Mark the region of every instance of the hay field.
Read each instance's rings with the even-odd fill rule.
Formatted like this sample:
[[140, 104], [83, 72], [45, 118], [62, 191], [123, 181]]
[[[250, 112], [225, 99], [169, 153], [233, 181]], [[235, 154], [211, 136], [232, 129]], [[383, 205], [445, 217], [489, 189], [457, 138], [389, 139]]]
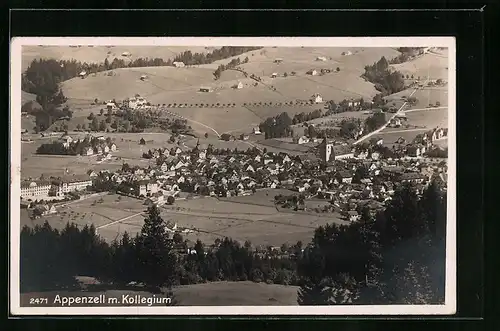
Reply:
[[403, 75], [413, 75], [415, 79], [420, 76], [421, 79], [425, 79], [428, 77], [434, 80], [441, 79], [448, 80], [448, 59], [447, 55], [443, 55], [430, 53], [427, 53], [411, 61], [399, 64], [391, 65], [392, 69], [400, 71]]
[[[261, 119], [244, 107], [232, 107], [228, 108], [178, 108], [171, 110], [187, 119], [202, 123], [216, 130], [220, 134], [225, 132], [243, 129], [247, 132], [251, 132], [251, 128], [258, 125], [261, 121]], [[202, 135], [206, 132], [210, 134], [210, 129], [198, 126], [196, 128]], [[193, 125], [190, 121], [188, 124]]]
[[206, 53], [211, 50], [201, 46], [108, 46], [95, 46], [91, 47], [87, 46], [76, 47], [64, 46], [23, 46], [22, 53], [22, 67], [24, 71], [33, 59], [46, 58], [50, 58], [58, 60], [70, 60], [74, 59], [77, 61], [91, 63], [101, 63], [107, 58], [111, 62], [115, 57], [119, 59], [128, 59], [122, 56], [122, 52], [129, 52], [131, 56], [127, 58], [133, 60], [140, 58], [161, 58], [165, 60], [172, 59], [177, 55], [185, 51], [189, 50], [194, 53]]
[[407, 124], [419, 127], [423, 127], [431, 129], [436, 127], [447, 128], [448, 126], [448, 108], [440, 108], [436, 109], [432, 108], [427, 109], [429, 110], [422, 110], [405, 113], [408, 119]]
[[[180, 227], [194, 228], [195, 232], [182, 235], [186, 239], [193, 242], [199, 239], [207, 244], [211, 244], [218, 238], [230, 237], [241, 242], [249, 240], [256, 245], [269, 245], [278, 246], [286, 242], [293, 244], [300, 240], [307, 243], [311, 240], [314, 231], [318, 226], [333, 222], [343, 223], [337, 214], [316, 214], [283, 210], [278, 211], [271, 202], [275, 195], [284, 190], [261, 190], [254, 196], [238, 197], [222, 200], [205, 197], [195, 199], [183, 200], [178, 199], [172, 206], [166, 205], [162, 207], [162, 219]], [[69, 221], [83, 226], [87, 224], [94, 223], [100, 236], [106, 240], [111, 241], [122, 236], [125, 231], [133, 236], [140, 231], [145, 217], [142, 213], [147, 209], [142, 200], [116, 195], [104, 195], [102, 203], [97, 202], [100, 198], [91, 198], [86, 200], [74, 202], [61, 209], [61, 213], [34, 221], [42, 224], [45, 218], [56, 227], [62, 227]]]
[[[93, 101], [96, 98], [103, 100], [115, 99], [120, 100], [131, 97], [137, 94], [151, 99], [153, 103], [179, 103], [184, 101], [173, 98], [169, 101], [167, 96], [163, 102], [155, 102], [159, 97], [152, 99], [150, 97], [166, 92], [173, 93], [181, 91], [194, 93], [198, 91], [201, 86], [208, 85], [213, 82], [213, 70], [202, 68], [185, 68], [163, 67], [148, 67], [144, 68], [123, 68], [112, 70], [113, 76], [108, 76], [109, 71], [97, 73], [96, 76], [90, 75], [84, 79], [78, 77], [65, 81], [60, 85], [65, 95], [70, 98]], [[232, 71], [232, 75], [228, 74], [221, 78], [221, 80], [235, 80], [242, 74]], [[140, 79], [142, 75], [148, 75], [147, 79], [143, 81]]]
[[440, 102], [441, 106], [448, 106], [448, 86], [444, 87], [437, 87], [420, 89], [412, 96], [416, 97], [419, 102], [414, 106], [407, 109], [416, 108], [424, 108], [431, 104], [436, 104], [436, 102]]

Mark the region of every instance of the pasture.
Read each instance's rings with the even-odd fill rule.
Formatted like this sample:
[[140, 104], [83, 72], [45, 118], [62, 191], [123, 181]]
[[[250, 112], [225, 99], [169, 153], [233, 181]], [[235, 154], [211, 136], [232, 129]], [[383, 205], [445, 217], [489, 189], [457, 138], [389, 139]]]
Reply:
[[420, 76], [420, 80], [424, 80], [428, 77], [433, 80], [441, 79], [448, 80], [448, 58], [446, 55], [431, 53], [427, 53], [413, 60], [404, 63], [391, 65], [392, 69], [400, 71], [403, 75], [413, 75], [416, 80]]
[[[184, 228], [193, 229], [194, 232], [182, 235], [186, 239], [194, 243], [198, 238], [207, 244], [211, 244], [218, 238], [230, 237], [241, 242], [248, 240], [257, 245], [266, 245], [279, 246], [284, 243], [294, 244], [298, 241], [309, 242], [312, 238], [314, 231], [318, 226], [333, 222], [343, 223], [338, 214], [317, 214], [280, 209], [276, 209], [272, 201], [277, 193], [286, 194], [285, 190], [261, 190], [254, 196], [246, 196], [221, 199], [203, 197], [185, 200], [178, 199], [173, 205], [164, 205], [161, 209], [162, 218], [166, 221]], [[116, 195], [104, 195], [101, 203], [99, 198], [91, 198], [84, 200], [72, 202], [64, 207], [59, 208], [59, 213], [36, 220], [25, 219], [22, 224], [34, 225], [43, 223], [45, 219], [54, 227], [61, 228], [69, 221], [81, 226], [93, 223], [96, 227], [98, 234], [107, 241], [111, 241], [122, 236], [125, 231], [133, 236], [140, 231], [145, 217], [144, 212], [146, 208], [142, 200]]]
[[413, 111], [405, 113], [408, 119], [407, 124], [419, 127], [423, 127], [431, 129], [436, 127], [447, 128], [448, 126], [448, 108], [440, 108], [436, 109], [434, 108], [430, 108], [426, 110]]

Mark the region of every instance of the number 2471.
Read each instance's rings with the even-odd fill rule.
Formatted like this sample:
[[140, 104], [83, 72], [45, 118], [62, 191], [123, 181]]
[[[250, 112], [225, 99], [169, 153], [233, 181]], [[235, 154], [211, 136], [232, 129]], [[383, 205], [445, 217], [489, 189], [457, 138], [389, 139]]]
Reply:
[[30, 298], [30, 304], [46, 304], [48, 303], [48, 299], [46, 298]]

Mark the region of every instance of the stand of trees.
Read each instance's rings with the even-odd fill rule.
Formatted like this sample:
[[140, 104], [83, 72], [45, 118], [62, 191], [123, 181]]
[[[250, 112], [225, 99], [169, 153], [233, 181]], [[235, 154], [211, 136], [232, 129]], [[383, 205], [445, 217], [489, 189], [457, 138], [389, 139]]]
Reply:
[[[444, 284], [437, 289], [432, 288], [428, 269], [437, 261], [418, 256], [427, 250], [412, 244], [411, 248], [417, 257], [401, 266], [388, 256], [413, 239], [425, 238], [427, 247], [438, 247], [444, 239], [446, 225], [446, 196], [433, 181], [419, 198], [412, 186], [408, 184], [399, 188], [385, 210], [372, 218], [370, 212], [362, 213], [362, 220], [349, 226], [331, 224], [317, 228], [311, 243], [306, 247], [300, 242], [292, 246], [285, 244], [279, 249], [253, 247], [249, 241], [243, 245], [229, 238], [217, 239], [209, 249], [198, 240], [194, 246], [194, 252], [186, 253], [188, 246], [180, 234], [170, 237], [157, 207], [150, 207], [141, 232], [134, 239], [125, 233], [121, 239], [108, 244], [97, 235], [93, 226], [80, 229], [74, 224], [69, 224], [61, 231], [53, 229], [47, 224], [33, 228], [23, 227], [21, 234], [21, 292], [67, 288], [75, 286], [74, 276], [80, 275], [93, 276], [105, 283], [127, 284], [133, 281], [144, 284], [149, 288], [156, 291], [176, 285], [225, 280], [230, 281], [246, 281], [300, 285], [299, 304], [338, 304], [360, 302], [388, 302], [392, 300], [416, 303], [432, 303], [444, 300]], [[394, 295], [396, 290], [407, 294], [404, 298]], [[367, 295], [367, 289], [377, 294]]]
[[174, 58], [173, 62], [182, 62], [186, 65], [196, 65], [213, 63], [213, 62], [231, 57], [241, 55], [241, 54], [255, 50], [261, 49], [263, 47], [256, 47], [234, 46], [224, 46], [219, 49], [216, 49], [211, 52], [207, 53], [194, 53], [194, 54], [190, 51], [186, 51], [178, 55]]
[[292, 131], [290, 127], [292, 123], [292, 120], [289, 115], [285, 111], [279, 115], [274, 117], [269, 117], [263, 122], [259, 125], [260, 130], [265, 134], [265, 139], [288, 137], [291, 135]]
[[375, 84], [375, 88], [382, 93], [382, 97], [383, 96], [396, 93], [403, 90], [405, 88], [403, 75], [398, 71], [389, 71], [389, 63], [385, 57], [382, 57], [380, 60], [372, 65], [365, 66], [365, 73], [361, 76], [369, 81]]
[[64, 80], [64, 70], [56, 60], [34, 60], [23, 75], [21, 85], [23, 91], [36, 95], [36, 100], [43, 109], [34, 113], [36, 117], [36, 131], [43, 131], [47, 129], [57, 120], [62, 118], [71, 119], [72, 113], [67, 106], [61, 107], [67, 100], [63, 93], [59, 87], [59, 83]]

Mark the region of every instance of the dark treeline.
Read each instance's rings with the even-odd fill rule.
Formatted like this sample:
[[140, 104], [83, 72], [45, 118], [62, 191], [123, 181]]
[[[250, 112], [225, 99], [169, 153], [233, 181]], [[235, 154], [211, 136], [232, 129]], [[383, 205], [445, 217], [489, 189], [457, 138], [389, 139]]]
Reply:
[[[446, 217], [446, 195], [433, 180], [419, 197], [411, 184], [406, 184], [397, 189], [393, 198], [385, 210], [373, 216], [368, 210], [361, 212], [362, 220], [349, 226], [332, 224], [317, 228], [310, 244], [304, 246], [300, 241], [294, 245], [283, 244], [280, 248], [253, 246], [249, 241], [242, 245], [228, 238], [217, 240], [209, 247], [198, 241], [188, 253], [189, 243], [178, 233], [170, 235], [157, 207], [150, 207], [141, 232], [133, 239], [127, 234], [109, 244], [105, 242], [97, 235], [93, 226], [81, 228], [69, 223], [61, 232], [52, 228], [46, 223], [33, 228], [23, 227], [21, 234], [21, 292], [67, 288], [75, 285], [74, 276], [92, 276], [107, 284], [124, 285], [133, 282], [141, 283], [150, 288], [217, 281], [251, 281], [301, 286], [299, 292], [299, 304], [332, 304], [360, 300], [366, 302], [393, 300], [394, 291], [404, 289], [404, 293], [413, 293], [407, 302], [429, 303], [442, 300], [443, 289], [431, 289], [428, 270], [435, 261], [421, 257], [405, 263], [403, 268], [395, 263], [393, 259], [386, 259], [387, 254], [398, 250], [398, 246], [414, 239], [426, 238], [427, 247], [436, 247], [444, 240]], [[366, 289], [377, 292], [369, 298], [363, 296]]]
[[213, 63], [213, 62], [231, 57], [240, 55], [244, 53], [260, 49], [263, 47], [232, 46], [224, 46], [219, 49], [216, 49], [211, 52], [207, 53], [196, 53], [194, 54], [190, 51], [186, 51], [176, 56], [173, 61], [176, 62], [182, 62], [186, 65], [196, 65]]
[[214, 71], [213, 76], [214, 74], [214, 79], [217, 80], [219, 79], [223, 71], [235, 68], [241, 64], [244, 64], [249, 62], [249, 58], [247, 57], [242, 61], [241, 62], [240, 58], [232, 59], [228, 64], [224, 65], [219, 65], [219, 67]]
[[365, 66], [365, 72], [362, 76], [370, 82], [374, 83], [377, 90], [381, 92], [383, 96], [393, 94], [401, 91], [405, 88], [403, 75], [398, 71], [389, 71], [389, 63], [385, 57], [382, 57], [380, 60], [372, 65]]

